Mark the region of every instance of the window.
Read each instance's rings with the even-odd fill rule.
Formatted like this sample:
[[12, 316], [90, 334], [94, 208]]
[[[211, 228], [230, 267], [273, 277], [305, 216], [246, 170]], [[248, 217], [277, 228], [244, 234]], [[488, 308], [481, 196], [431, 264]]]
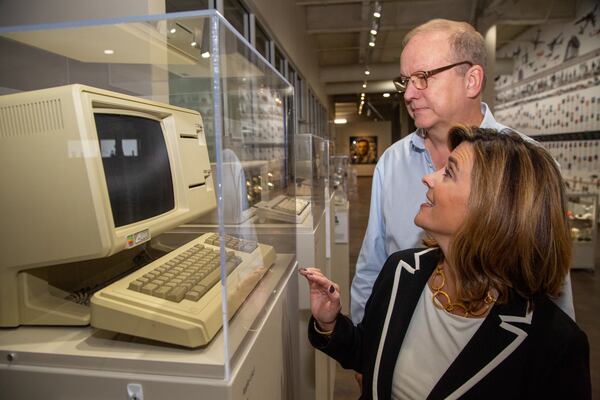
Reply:
[[258, 52], [262, 55], [268, 60], [270, 59], [269, 55], [270, 45], [270, 40], [264, 29], [260, 25], [258, 22], [255, 22], [255, 41], [254, 45]]
[[276, 69], [284, 76], [286, 76], [286, 61], [285, 57], [279, 48], [280, 47], [274, 46], [274, 58], [273, 63]]
[[209, 9], [209, 0], [166, 0], [165, 3], [166, 12], [169, 13], [173, 12], [190, 11], [206, 9]]
[[238, 0], [223, 0], [224, 13], [224, 17], [234, 26], [234, 28], [246, 38], [249, 39], [249, 14], [244, 5]]

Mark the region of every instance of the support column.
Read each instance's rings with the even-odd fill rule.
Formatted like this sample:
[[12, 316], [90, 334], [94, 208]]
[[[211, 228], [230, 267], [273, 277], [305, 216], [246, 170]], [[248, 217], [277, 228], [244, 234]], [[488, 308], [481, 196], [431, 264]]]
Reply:
[[487, 59], [487, 79], [485, 87], [483, 91], [483, 101], [488, 104], [492, 113], [494, 110], [494, 102], [495, 96], [494, 81], [496, 74], [496, 38], [497, 32], [496, 25], [492, 25], [485, 33], [484, 38], [486, 43]]

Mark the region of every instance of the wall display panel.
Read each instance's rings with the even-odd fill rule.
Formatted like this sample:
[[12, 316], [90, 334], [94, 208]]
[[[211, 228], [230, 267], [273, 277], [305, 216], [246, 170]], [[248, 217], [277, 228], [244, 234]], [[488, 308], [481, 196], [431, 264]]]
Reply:
[[[294, 197], [293, 182], [287, 171], [286, 129], [283, 104], [293, 101], [293, 87], [214, 10], [167, 15], [0, 30], [0, 48], [5, 56], [0, 81], [1, 184], [10, 194], [0, 201], [5, 227], [14, 233], [3, 243], [0, 271], [0, 369], [15, 375], [2, 386], [18, 396], [19, 384], [40, 365], [50, 374], [85, 369], [87, 378], [100, 390], [94, 395], [127, 393], [127, 385], [114, 374], [149, 374], [175, 388], [182, 377], [195, 379], [186, 398], [202, 397], [202, 386], [210, 387], [218, 398], [237, 398], [249, 390], [279, 398], [293, 392], [293, 365], [287, 362], [298, 327], [284, 317], [267, 323], [276, 302], [285, 302], [280, 295], [295, 271], [295, 232], [275, 241], [271, 232], [238, 228], [243, 214], [266, 193], [282, 192]], [[265, 325], [281, 336], [277, 369], [268, 372], [247, 360]], [[173, 229], [212, 215], [215, 219], [202, 230], [180, 241], [166, 240]], [[71, 386], [49, 382], [34, 389], [56, 398]], [[273, 385], [272, 372], [278, 374], [276, 390], [262, 390]]]
[[542, 142], [561, 164], [561, 170], [570, 191], [600, 192], [600, 166], [596, 161], [600, 156], [599, 137], [600, 127], [600, 44], [598, 28], [591, 22], [600, 17], [600, 9], [594, 1], [583, 1], [578, 4], [577, 15], [572, 21], [540, 25], [525, 32], [516, 40], [498, 51], [498, 56], [514, 59], [514, 69], [512, 75], [502, 75], [495, 81], [496, 97], [495, 117], [501, 122]]

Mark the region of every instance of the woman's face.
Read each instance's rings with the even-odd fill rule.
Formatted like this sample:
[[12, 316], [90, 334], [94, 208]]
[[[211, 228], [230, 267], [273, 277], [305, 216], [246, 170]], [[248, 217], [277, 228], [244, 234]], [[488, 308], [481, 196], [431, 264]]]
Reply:
[[472, 144], [464, 142], [459, 145], [450, 155], [445, 167], [431, 174], [424, 176], [422, 181], [428, 188], [427, 195], [427, 203], [422, 204], [419, 211], [414, 220], [415, 224], [430, 233], [440, 244], [450, 239], [462, 224], [466, 216], [468, 203], [471, 187], [471, 175], [474, 158]]

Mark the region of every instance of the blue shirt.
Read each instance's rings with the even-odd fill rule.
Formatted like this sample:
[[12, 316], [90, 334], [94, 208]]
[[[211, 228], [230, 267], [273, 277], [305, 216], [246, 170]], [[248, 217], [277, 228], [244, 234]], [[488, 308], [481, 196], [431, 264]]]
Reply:
[[[425, 202], [427, 188], [422, 182], [422, 177], [436, 170], [424, 143], [424, 129], [417, 130], [388, 148], [377, 163], [373, 177], [369, 218], [366, 232], [356, 266], [356, 272], [351, 289], [351, 316], [354, 323], [362, 321], [365, 305], [371, 293], [373, 285], [388, 256], [397, 251], [422, 246], [423, 230], [414, 224], [414, 219], [421, 204]], [[555, 302], [574, 320], [574, 312], [570, 280], [568, 275], [561, 297]], [[500, 131], [508, 128], [495, 120], [486, 103], [481, 103], [481, 111], [484, 117], [480, 126], [484, 128], [492, 128]]]

